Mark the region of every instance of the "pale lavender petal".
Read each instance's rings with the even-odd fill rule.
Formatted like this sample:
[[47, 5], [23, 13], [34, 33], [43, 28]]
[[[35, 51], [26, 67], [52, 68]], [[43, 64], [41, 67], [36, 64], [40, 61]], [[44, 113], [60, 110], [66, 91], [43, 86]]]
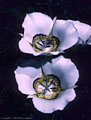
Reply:
[[34, 36], [38, 34], [43, 34], [48, 35], [51, 29], [53, 22], [51, 18], [47, 15], [43, 14], [39, 12], [33, 12], [35, 13], [27, 14], [25, 18], [22, 26], [24, 27], [24, 37], [26, 37], [29, 42], [32, 42]]
[[69, 48], [76, 44], [78, 40], [78, 34], [75, 28], [71, 22], [69, 22], [62, 20], [57, 20], [54, 27], [53, 31], [53, 35], [57, 37], [60, 41], [60, 42], [59, 46], [57, 50], [64, 50]]
[[73, 23], [78, 32], [80, 38], [84, 41], [85, 41], [90, 37], [91, 33], [91, 26], [87, 24], [83, 23], [79, 21], [68, 20], [68, 21]]
[[22, 52], [32, 54], [36, 56], [40, 55], [41, 53], [36, 52], [31, 45], [31, 43], [30, 43], [25, 39], [27, 38], [22, 38], [19, 42], [19, 47]]
[[15, 73], [16, 83], [17, 81], [19, 91], [23, 93], [24, 94], [31, 94], [29, 95], [35, 94], [35, 92], [33, 88], [33, 80], [28, 76], [24, 74], [19, 74]]
[[75, 99], [76, 95], [74, 89], [68, 89], [62, 92], [61, 93], [58, 97], [58, 98], [51, 100], [42, 99], [38, 98], [33, 98], [32, 101], [33, 99], [33, 103], [36, 109], [44, 113], [51, 113], [57, 110], [63, 110], [69, 102]]
[[15, 70], [14, 74], [15, 73], [16, 82], [17, 82], [19, 90], [23, 93], [25, 94], [29, 94], [30, 95], [35, 93], [33, 86], [33, 84], [34, 80], [35, 80], [40, 77], [41, 77], [42, 73], [41, 75], [41, 69], [40, 68], [28, 67], [19, 67]]

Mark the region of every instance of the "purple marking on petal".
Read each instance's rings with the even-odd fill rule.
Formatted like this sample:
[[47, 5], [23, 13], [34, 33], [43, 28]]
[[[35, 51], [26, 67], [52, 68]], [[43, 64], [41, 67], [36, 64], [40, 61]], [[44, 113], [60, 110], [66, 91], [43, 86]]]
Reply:
[[53, 78], [49, 85], [48, 84], [48, 88], [53, 82], [54, 80], [54, 76]]
[[46, 76], [46, 87], [48, 84], [48, 76]]
[[40, 41], [44, 44], [45, 41], [42, 40], [40, 36], [39, 37]]
[[47, 44], [51, 43], [53, 40], [53, 38], [47, 42]]
[[41, 43], [37, 42], [40, 46], [43, 46]]
[[39, 82], [42, 86], [46, 88], [46, 86], [40, 82]]

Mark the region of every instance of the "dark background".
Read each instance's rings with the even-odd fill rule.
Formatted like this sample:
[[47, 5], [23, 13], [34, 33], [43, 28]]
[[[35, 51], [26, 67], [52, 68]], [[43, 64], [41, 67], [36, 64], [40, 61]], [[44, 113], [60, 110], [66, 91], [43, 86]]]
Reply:
[[[79, 87], [75, 89], [77, 96], [75, 100], [68, 104], [68, 106], [62, 111], [57, 111], [51, 114], [45, 114], [41, 113], [35, 109], [32, 103], [32, 99], [26, 99], [26, 95], [21, 94], [18, 90], [16, 81], [14, 77], [14, 71], [19, 64], [20, 64], [22, 60], [27, 60], [32, 58], [36, 58], [31, 55], [22, 53], [19, 49], [18, 46], [18, 42], [21, 38], [18, 33], [23, 33], [22, 23], [26, 13], [37, 12], [41, 12], [53, 17], [57, 16], [58, 19], [67, 19], [78, 20], [80, 21], [91, 25], [91, 1], [89, 0], [58, 0], [56, 3], [56, 0], [4, 0], [0, 0], [0, 119], [6, 119], [4, 118], [11, 119], [19, 119], [17, 117], [21, 117], [21, 119], [42, 120], [91, 120], [91, 68], [91, 61], [90, 63], [91, 57], [91, 47], [88, 45], [84, 47], [80, 47], [81, 49], [72, 50], [70, 49], [65, 51], [64, 57], [71, 58], [72, 60], [76, 65], [79, 70], [80, 75], [79, 80], [77, 84]], [[15, 117], [17, 118], [13, 118], [11, 117]]]

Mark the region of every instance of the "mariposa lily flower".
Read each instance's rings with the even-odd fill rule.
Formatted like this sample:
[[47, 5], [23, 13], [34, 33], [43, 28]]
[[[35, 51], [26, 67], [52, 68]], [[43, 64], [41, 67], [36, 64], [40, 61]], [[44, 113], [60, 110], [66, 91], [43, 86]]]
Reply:
[[[61, 56], [54, 59], [52, 59], [52, 63], [48, 62], [40, 67], [39, 62], [40, 61], [34, 60], [30, 60], [29, 63], [30, 65], [26, 67], [19, 67], [15, 70], [15, 74], [16, 82], [17, 82], [19, 91], [24, 94], [28, 95], [27, 99], [28, 98], [33, 98], [32, 100], [34, 105], [36, 109], [44, 113], [51, 113], [57, 110], [63, 110], [66, 105], [71, 101], [75, 99], [76, 96], [74, 88], [75, 88], [75, 84], [78, 80], [79, 76], [79, 73], [76, 67], [73, 62], [69, 59], [67, 59], [62, 56]], [[36, 66], [38, 67], [33, 67]]]
[[24, 21], [22, 25], [24, 29], [24, 33], [23, 37], [19, 42], [19, 47], [21, 51], [25, 53], [29, 53], [37, 56], [38, 55], [48, 53], [54, 54], [55, 55], [61, 52], [66, 49], [67, 49], [71, 47], [76, 43], [77, 43], [78, 39], [78, 34], [73, 24], [73, 23], [70, 22], [65, 20], [56, 20], [56, 16], [53, 20], [47, 15], [43, 14], [39, 12], [35, 12], [26, 15]]
[[78, 44], [86, 44], [91, 45], [91, 26], [87, 24], [83, 23], [79, 21], [67, 20], [70, 22], [74, 24], [74, 26], [77, 30], [79, 37]]

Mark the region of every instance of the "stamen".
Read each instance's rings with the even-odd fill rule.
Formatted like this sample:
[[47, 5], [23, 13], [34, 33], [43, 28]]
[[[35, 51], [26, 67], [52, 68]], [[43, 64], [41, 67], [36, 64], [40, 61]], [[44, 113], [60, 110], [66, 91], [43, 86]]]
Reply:
[[53, 38], [50, 39], [52, 40], [47, 41], [47, 44], [50, 44], [53, 40]]

